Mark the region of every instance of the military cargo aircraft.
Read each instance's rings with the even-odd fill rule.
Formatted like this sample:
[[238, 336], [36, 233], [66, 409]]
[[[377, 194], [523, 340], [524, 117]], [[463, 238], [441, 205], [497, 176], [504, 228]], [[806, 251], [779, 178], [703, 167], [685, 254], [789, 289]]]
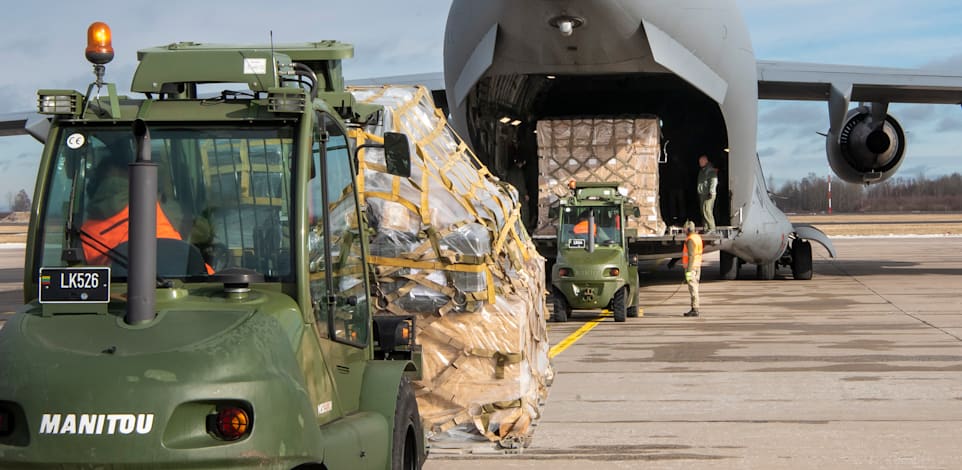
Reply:
[[[843, 180], [867, 184], [881, 182], [895, 174], [906, 155], [906, 133], [888, 110], [889, 103], [962, 103], [962, 76], [923, 70], [757, 61], [743, 17], [735, 0], [454, 0], [450, 7], [444, 41], [444, 68], [442, 72], [365, 81], [389, 83], [423, 83], [434, 89], [437, 103], [446, 102], [456, 128], [493, 172], [503, 175], [515, 154], [537, 161], [535, 128], [538, 121], [562, 117], [659, 116], [668, 156], [660, 171], [661, 211], [666, 221], [698, 217], [693, 194], [680, 204], [673, 204], [669, 191], [693, 192], [697, 155], [707, 153], [720, 172], [719, 197], [715, 204], [715, 221], [731, 228], [719, 242], [723, 278], [736, 278], [741, 264], [756, 264], [759, 278], [772, 279], [778, 265], [791, 265], [798, 278], [811, 276], [811, 240], [823, 244], [834, 255], [829, 238], [813, 227], [791, 223], [770, 199], [756, 151], [758, 99], [819, 100], [828, 103], [829, 130], [826, 136], [826, 152], [831, 169]], [[41, 135], [44, 123], [23, 115], [0, 121], [0, 135], [29, 131]], [[537, 171], [529, 171], [529, 187], [537, 188]], [[656, 253], [674, 258], [674, 253]]]
[[[661, 210], [665, 220], [699, 217], [690, 195], [686, 204], [671, 204], [669, 192], [681, 187], [693, 194], [699, 154], [708, 154], [721, 175], [714, 219], [733, 229], [720, 241], [722, 278], [734, 279], [743, 263], [756, 264], [759, 279], [772, 279], [778, 265], [792, 266], [795, 278], [811, 277], [812, 252], [810, 240], [823, 244], [834, 258], [831, 241], [815, 227], [791, 223], [771, 200], [756, 152], [758, 99], [827, 101], [831, 126], [826, 136], [826, 152], [831, 169], [845, 182], [876, 184], [894, 175], [905, 158], [906, 132], [888, 110], [889, 103], [962, 103], [962, 76], [919, 70], [798, 63], [756, 60], [747, 28], [735, 0], [493, 0], [485, 1], [453, 0], [445, 31], [443, 74], [393, 77], [384, 81], [418, 81], [446, 94], [450, 115], [460, 133], [470, 142], [482, 161], [496, 172], [506, 169], [517, 151], [537, 162], [535, 126], [539, 120], [566, 117], [602, 117], [656, 114], [663, 122], [663, 140], [670, 142], [660, 172]], [[670, 248], [659, 255], [672, 258], [680, 248]], [[653, 246], [663, 246], [663, 240], [651, 239]]]

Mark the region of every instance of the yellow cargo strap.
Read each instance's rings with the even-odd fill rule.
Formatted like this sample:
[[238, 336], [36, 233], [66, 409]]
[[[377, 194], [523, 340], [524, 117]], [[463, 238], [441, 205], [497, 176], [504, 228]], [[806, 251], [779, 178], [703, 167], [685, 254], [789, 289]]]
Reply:
[[[485, 435], [490, 441], [502, 441], [509, 436], [514, 429], [518, 428], [516, 424], [523, 414], [522, 402], [519, 398], [518, 400], [498, 402], [482, 405], [480, 409], [480, 413], [474, 417], [474, 423], [479, 432]], [[496, 434], [490, 430], [491, 418], [499, 410], [511, 410], [513, 411], [498, 424], [498, 433]]]

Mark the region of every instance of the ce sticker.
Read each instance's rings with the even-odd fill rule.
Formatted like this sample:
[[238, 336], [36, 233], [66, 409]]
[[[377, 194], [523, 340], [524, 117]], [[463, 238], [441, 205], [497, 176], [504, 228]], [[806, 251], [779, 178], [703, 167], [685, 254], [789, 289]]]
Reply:
[[75, 150], [81, 148], [85, 143], [85, 138], [83, 134], [78, 133], [74, 133], [69, 136], [66, 141], [68, 147]]

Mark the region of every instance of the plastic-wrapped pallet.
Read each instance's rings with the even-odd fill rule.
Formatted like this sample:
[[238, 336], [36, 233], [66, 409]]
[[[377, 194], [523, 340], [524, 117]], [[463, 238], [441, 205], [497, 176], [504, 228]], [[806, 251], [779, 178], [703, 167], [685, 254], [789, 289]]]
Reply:
[[387, 174], [382, 149], [368, 147], [359, 152], [360, 177], [358, 182], [369, 221], [376, 231], [371, 244], [371, 261], [378, 274], [378, 288], [389, 306], [377, 315], [416, 315], [416, 341], [423, 347], [422, 381], [415, 383], [420, 412], [430, 442], [439, 447], [452, 441], [489, 440], [509, 448], [524, 444], [532, 432], [531, 422], [538, 419], [552, 373], [548, 361], [544, 272], [544, 259], [538, 254], [519, 220], [518, 192], [495, 179], [451, 129], [423, 87], [356, 87], [350, 90], [358, 101], [381, 105], [386, 109], [379, 122], [352, 134], [359, 146], [367, 142], [380, 142], [385, 131], [405, 132], [411, 142], [411, 177], [403, 178]]
[[660, 214], [659, 199], [659, 178], [660, 132], [658, 118], [619, 118], [615, 119], [568, 119], [538, 121], [539, 195], [538, 234], [552, 234], [554, 224], [548, 220], [548, 209], [558, 198], [568, 196], [567, 182], [571, 180], [590, 182], [618, 182], [628, 190], [628, 194], [640, 208], [642, 217], [628, 219], [628, 228], [635, 228], [639, 236], [662, 235], [666, 228]]

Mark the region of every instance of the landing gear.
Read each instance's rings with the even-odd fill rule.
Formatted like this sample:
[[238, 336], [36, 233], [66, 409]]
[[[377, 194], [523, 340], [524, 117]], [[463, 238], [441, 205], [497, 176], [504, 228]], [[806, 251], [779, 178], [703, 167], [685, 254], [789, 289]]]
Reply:
[[808, 280], [812, 279], [813, 273], [812, 250], [810, 242], [800, 239], [796, 239], [792, 244], [791, 250], [792, 256], [791, 268], [794, 279], [799, 280]]
[[768, 263], [758, 264], [757, 269], [756, 276], [758, 280], [765, 280], [763, 281], [773, 280], [775, 276], [776, 266], [776, 262], [774, 261]]
[[734, 280], [738, 278], [741, 265], [740, 260], [734, 255], [724, 251], [720, 251], [720, 278], [723, 280]]

